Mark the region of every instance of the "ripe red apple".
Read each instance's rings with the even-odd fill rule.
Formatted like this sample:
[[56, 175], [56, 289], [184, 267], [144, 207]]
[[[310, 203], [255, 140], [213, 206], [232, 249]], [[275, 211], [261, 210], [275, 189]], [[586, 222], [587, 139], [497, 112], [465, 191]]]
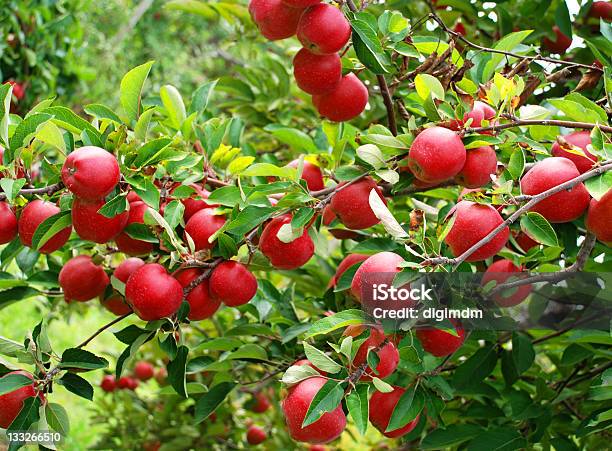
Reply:
[[[579, 177], [580, 173], [572, 161], [566, 158], [550, 157], [536, 163], [531, 170], [527, 172], [520, 182], [522, 193], [528, 195], [537, 195], [572, 179]], [[546, 198], [535, 205], [531, 210], [539, 213], [551, 222], [556, 223], [570, 222], [580, 217], [588, 207], [590, 200], [590, 195], [582, 182], [569, 189], [562, 191]]]
[[59, 274], [59, 283], [64, 293], [65, 299], [70, 302], [71, 301], [85, 302], [103, 294], [110, 281], [107, 275], [102, 267], [95, 264], [90, 256], [86, 255], [80, 255], [71, 259], [64, 265]]
[[417, 416], [413, 421], [409, 422], [401, 428], [389, 432], [385, 432], [388, 426], [393, 412], [400, 399], [406, 390], [398, 386], [394, 386], [392, 391], [388, 393], [384, 393], [377, 391], [373, 394], [369, 401], [369, 418], [371, 423], [385, 436], [391, 438], [398, 438], [412, 431], [418, 424], [420, 416]]
[[358, 263], [362, 262], [368, 259], [370, 255], [355, 253], [357, 254], [350, 254], [347, 256], [340, 262], [334, 275], [331, 279], [329, 283], [328, 287], [335, 287], [342, 276], [347, 270]]
[[303, 46], [311, 52], [317, 54], [331, 54], [339, 52], [348, 42], [351, 36], [351, 28], [350, 24], [340, 9], [328, 4], [320, 3], [306, 9], [300, 19], [297, 30], [297, 36]]
[[445, 330], [429, 327], [418, 329], [417, 328], [416, 335], [425, 351], [437, 357], [444, 357], [454, 353], [458, 349], [460, 348], [465, 340], [465, 331], [461, 326], [453, 321], [450, 321], [455, 325], [456, 336], [450, 333]]
[[12, 80], [7, 81], [3, 84], [10, 84], [13, 88], [12, 94], [14, 95], [17, 100], [20, 100], [24, 98], [25, 94], [25, 85], [16, 81]]
[[[479, 204], [467, 201], [461, 201], [456, 206], [454, 212], [455, 219], [450, 231], [447, 235], [445, 239], [446, 244], [450, 247], [452, 254], [456, 257], [462, 254], [484, 238], [497, 227], [504, 222], [498, 211], [490, 205]], [[509, 228], [505, 227], [502, 231], [495, 236], [491, 241], [481, 247], [469, 256], [465, 261], [472, 262], [484, 260], [498, 253], [506, 244], [509, 238]]]
[[123, 316], [133, 311], [125, 301], [125, 299], [121, 294], [115, 293], [105, 298], [104, 295], [100, 296], [100, 300], [103, 307], [109, 311], [117, 316]]
[[87, 146], [77, 149], [69, 154], [62, 168], [61, 175], [63, 182], [70, 191], [76, 196], [86, 200], [98, 200], [103, 198], [111, 192], [120, 180], [120, 172], [118, 163], [114, 155], [101, 148], [92, 146]]
[[130, 213], [126, 211], [111, 218], [108, 218], [97, 212], [106, 204], [103, 199], [88, 201], [76, 197], [72, 206], [72, 221], [74, 229], [80, 238], [97, 243], [103, 244], [112, 240], [123, 231], [127, 223]]
[[17, 236], [18, 232], [18, 224], [17, 219], [11, 207], [8, 203], [4, 202], [0, 202], [0, 245], [8, 243], [12, 241]]
[[316, 394], [326, 383], [327, 379], [320, 377], [313, 377], [304, 380], [289, 388], [288, 393], [282, 404], [282, 408], [286, 421], [290, 436], [296, 441], [317, 444], [327, 443], [339, 437], [346, 427], [346, 417], [340, 404], [334, 411], [324, 413], [317, 421], [302, 429], [302, 424], [308, 410], [311, 402]]
[[102, 390], [108, 393], [115, 391], [117, 387], [115, 377], [114, 375], [105, 375], [102, 379], [100, 386]]
[[[193, 321], [199, 321], [211, 317], [218, 309], [220, 305], [220, 300], [212, 298], [209, 293], [209, 279], [205, 279], [190, 291], [186, 299], [190, 305], [190, 310], [187, 318]], [[182, 271], [175, 276], [184, 289], [188, 286], [204, 272], [196, 268], [190, 268]]]
[[122, 376], [117, 382], [117, 388], [122, 389], [135, 390], [139, 385], [139, 381], [136, 379], [132, 377], [128, 376]]
[[258, 392], [254, 394], [249, 410], [250, 410], [256, 413], [262, 413], [268, 410], [272, 406], [268, 398], [263, 392]]
[[465, 165], [466, 161], [466, 150], [459, 136], [453, 131], [443, 127], [432, 127], [422, 131], [415, 139], [410, 148], [408, 158], [408, 166], [417, 179], [422, 181], [432, 183], [438, 183], [449, 179], [457, 175]]
[[279, 269], [296, 269], [306, 264], [314, 254], [314, 244], [308, 233], [307, 229], [304, 229], [302, 235], [289, 243], [282, 242], [277, 236], [277, 234], [283, 225], [291, 223], [292, 217], [289, 213], [273, 219], [265, 227], [260, 238], [260, 243], [259, 247], [261, 251], [269, 260], [272, 265]]
[[143, 201], [141, 197], [134, 191], [129, 191], [126, 197], [127, 200], [130, 204], [134, 202], [140, 201], [141, 202]]
[[257, 292], [257, 281], [253, 274], [241, 263], [234, 261], [224, 261], [215, 268], [210, 277], [209, 290], [212, 297], [231, 307], [236, 307], [246, 304], [254, 297]]
[[584, 153], [585, 156], [577, 155], [566, 150], [566, 146], [558, 141], [553, 144], [551, 150], [553, 156], [567, 158], [575, 164], [579, 172], [582, 173], [592, 169], [598, 158], [587, 150], [587, 146], [591, 144], [590, 131], [578, 131], [562, 137], [562, 139], [570, 145], [569, 148], [573, 146], [580, 148]]
[[[373, 377], [377, 377], [382, 379], [392, 374], [399, 364], [399, 353], [394, 343], [389, 341], [376, 353], [380, 359], [375, 372], [368, 367], [360, 380], [367, 381]], [[356, 368], [367, 362], [368, 351], [373, 352], [373, 350], [383, 343], [386, 339], [383, 329], [375, 326], [370, 329], [370, 335], [363, 344], [359, 347], [352, 364], [354, 368]]]
[[211, 243], [207, 240], [225, 224], [225, 217], [221, 215], [214, 215], [212, 211], [208, 209], [204, 209], [197, 212], [190, 218], [185, 227], [185, 233], [189, 235], [193, 241], [195, 246], [195, 250], [211, 250], [215, 245], [216, 240]]
[[611, 245], [612, 243], [612, 190], [610, 190], [598, 201], [592, 198], [586, 219], [586, 226], [589, 231], [596, 235], [599, 241]]
[[[492, 281], [496, 281], [496, 286], [508, 282], [512, 282], [508, 279], [519, 280], [517, 274], [523, 273], [522, 269], [514, 264], [511, 260], [502, 259], [495, 262], [488, 268], [483, 276], [481, 283], [484, 286]], [[496, 293], [492, 298], [500, 307], [511, 307], [519, 304], [525, 300], [532, 291], [532, 284], [520, 286], [513, 290], [512, 294], [504, 296], [502, 292]]]
[[473, 119], [469, 127], [476, 128], [481, 127], [484, 120], [489, 121], [489, 125], [494, 125], [492, 121], [495, 117], [497, 113], [496, 110], [489, 105], [483, 102], [479, 101], [475, 101], [472, 108], [470, 112], [466, 113], [463, 118], [463, 123], [467, 123], [468, 119]]
[[[60, 209], [55, 204], [37, 199], [28, 203], [21, 213], [18, 222], [18, 230], [19, 238], [24, 246], [32, 247], [32, 239], [36, 230], [40, 224], [50, 217], [60, 213]], [[70, 236], [72, 228], [70, 226], [61, 230], [49, 239], [39, 251], [44, 254], [49, 254], [59, 249], [66, 243]]]
[[346, 227], [357, 230], [369, 228], [381, 222], [376, 216], [370, 206], [369, 201], [369, 197], [372, 190], [376, 191], [382, 201], [386, 203], [381, 190], [373, 179], [369, 177], [366, 177], [345, 187], [341, 187], [333, 196], [330, 203], [331, 208], [338, 218]]
[[253, 425], [248, 428], [247, 433], [247, 442], [252, 445], [257, 445], [263, 443], [267, 438], [267, 433], [261, 428]]
[[154, 367], [151, 363], [144, 361], [140, 361], [135, 364], [134, 369], [134, 376], [141, 381], [146, 381], [153, 378], [155, 373]]
[[158, 264], [145, 264], [135, 271], [128, 279], [125, 290], [126, 295], [126, 299], [134, 311], [142, 320], [149, 321], [161, 319], [172, 316], [179, 308], [182, 302], [183, 296], [183, 290], [181, 285], [176, 279], [169, 275], [164, 267]]
[[161, 367], [156, 370], [155, 374], [155, 378], [156, 382], [160, 385], [164, 385], [166, 382], [168, 374], [166, 369], [165, 367]]
[[348, 121], [360, 115], [365, 109], [367, 105], [369, 97], [368, 89], [358, 77], [352, 72], [343, 77], [333, 90], [325, 94], [312, 96], [313, 104], [321, 115], [334, 122], [343, 122]]
[[383, 284], [383, 283], [392, 284], [394, 276], [402, 270], [399, 265], [405, 261], [401, 256], [392, 252], [381, 252], [367, 258], [361, 266], [357, 270], [353, 278], [351, 286], [351, 292], [354, 297], [361, 301], [367, 297], [372, 283]]
[[466, 30], [465, 25], [461, 22], [457, 22], [454, 27], [453, 30], [454, 31], [462, 36], [466, 36]]
[[612, 3], [605, 1], [594, 1], [592, 4], [588, 14], [589, 17], [597, 19], [603, 19], [606, 21], [612, 20]]
[[[154, 248], [153, 244], [148, 242], [132, 238], [125, 232], [121, 232], [115, 239], [118, 249], [125, 254], [133, 256], [143, 256], [152, 252]], [[132, 223], [144, 224], [144, 216], [149, 207], [143, 202], [137, 201], [131, 203], [126, 227]]]
[[520, 247], [521, 251], [522, 250], [526, 253], [532, 248], [536, 246], [540, 246], [538, 242], [534, 240], [525, 233], [524, 232], [520, 232], [516, 235], [515, 240]]
[[282, 0], [287, 6], [295, 8], [299, 8], [304, 9], [311, 6], [321, 3], [322, 0]]
[[486, 185], [491, 182], [491, 175], [495, 174], [497, 169], [497, 159], [496, 154], [492, 147], [487, 146], [467, 150], [466, 163], [456, 177], [457, 182], [468, 188], [478, 188]]
[[554, 41], [547, 36], [542, 39], [542, 45], [548, 50], [553, 53], [558, 54], [562, 54], [570, 47], [572, 43], [572, 39], [561, 32], [560, 28], [556, 24], [551, 28], [557, 38]]
[[298, 8], [293, 8], [288, 6], [280, 0], [249, 0], [249, 11], [252, 18], [258, 27], [263, 36], [270, 40], [280, 40], [288, 38], [295, 35], [299, 21], [304, 9]]
[[[310, 191], [318, 191], [324, 189], [323, 175], [319, 167], [307, 161], [304, 161], [301, 179], [306, 181], [307, 186]], [[297, 169], [299, 164], [299, 160], [294, 160], [286, 166]]]
[[325, 55], [317, 55], [304, 48], [298, 52], [293, 61], [294, 70], [294, 74], [298, 87], [303, 91], [312, 95], [319, 95], [326, 94], [334, 90], [340, 82], [342, 77], [342, 64], [340, 56], [336, 53]]
[[[209, 198], [210, 193], [205, 189], [201, 188], [199, 185], [193, 184], [189, 186], [194, 189], [195, 193], [189, 198], [181, 199], [181, 203], [185, 206], [183, 217], [185, 222], [186, 222], [196, 213], [201, 210], [208, 208], [215, 208], [220, 205], [214, 204], [208, 204], [205, 200]], [[178, 186], [171, 190], [171, 194], [176, 190]]]
[[[31, 385], [25, 386], [10, 392], [0, 395], [0, 428], [7, 429], [16, 418], [22, 409], [25, 401], [28, 399], [36, 396], [36, 388], [34, 383]], [[34, 380], [33, 376], [31, 374], [24, 371], [14, 371], [6, 374], [3, 378], [10, 375], [22, 375]], [[39, 395], [44, 400], [42, 393]]]

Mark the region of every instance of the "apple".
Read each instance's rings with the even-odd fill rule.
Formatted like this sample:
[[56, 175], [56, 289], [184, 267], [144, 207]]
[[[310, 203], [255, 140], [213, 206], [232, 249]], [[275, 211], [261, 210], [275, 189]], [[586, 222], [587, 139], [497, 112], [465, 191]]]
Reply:
[[[36, 387], [35, 383], [22, 387], [4, 394], [0, 395], [0, 428], [7, 429], [17, 417], [22, 409], [26, 400], [37, 396]], [[0, 380], [10, 375], [21, 375], [33, 380], [34, 382], [34, 378], [31, 374], [24, 371], [14, 371], [8, 373], [0, 379]], [[40, 393], [41, 400], [44, 402], [44, 396]]]
[[[587, 150], [587, 146], [591, 144], [590, 131], [578, 131], [562, 137], [562, 140], [559, 140], [553, 143], [551, 150], [553, 156], [567, 158], [573, 162], [581, 174], [593, 168], [594, 165], [597, 161], [597, 157]], [[581, 149], [584, 154], [584, 156], [573, 153], [569, 151], [573, 147], [577, 147]]]
[[468, 188], [478, 188], [486, 185], [491, 182], [491, 175], [495, 175], [497, 170], [497, 159], [496, 154], [492, 147], [488, 146], [481, 147], [467, 150], [466, 161], [463, 167], [455, 178], [459, 184]]
[[141, 320], [150, 321], [157, 320], [172, 316], [180, 308], [183, 298], [183, 290], [181, 285], [176, 279], [169, 275], [164, 267], [158, 264], [145, 264], [132, 273], [127, 282], [125, 287], [126, 299], [128, 303]]
[[399, 438], [411, 432], [417, 425], [420, 419], [419, 415], [414, 419], [401, 428], [386, 432], [389, 423], [394, 410], [401, 397], [407, 391], [403, 388], [398, 386], [393, 386], [393, 391], [386, 393], [376, 391], [371, 397], [369, 401], [369, 418], [371, 423], [385, 436], [391, 438]]
[[340, 186], [333, 196], [330, 203], [331, 210], [346, 227], [357, 230], [369, 228], [379, 223], [380, 221], [370, 206], [369, 197], [372, 190], [375, 190], [381, 200], [386, 203], [381, 190], [373, 179], [368, 176], [345, 187]]
[[[377, 351], [379, 361], [375, 372], [368, 366], [364, 374], [361, 378], [362, 381], [367, 381], [374, 377], [382, 379], [392, 374], [399, 364], [399, 353], [394, 343], [390, 342], [383, 345], [381, 349]], [[368, 353], [371, 352], [386, 340], [383, 329], [379, 327], [372, 327], [370, 330], [370, 335], [359, 348], [352, 363], [352, 367], [356, 368], [367, 362]]]
[[320, 95], [329, 93], [337, 87], [342, 78], [342, 64], [340, 56], [336, 53], [325, 55], [318, 55], [309, 51], [308, 49], [304, 48], [298, 52], [293, 61], [294, 70], [294, 74], [298, 87], [303, 91], [312, 95]]
[[114, 155], [101, 148], [93, 146], [87, 146], [77, 149], [69, 154], [61, 170], [61, 178], [66, 187], [76, 196], [85, 200], [97, 200], [102, 199], [112, 191], [119, 181], [120, 177], [120, 172], [118, 163]]
[[313, 53], [323, 55], [337, 53], [347, 44], [351, 36], [351, 28], [350, 24], [340, 9], [331, 5], [323, 3], [319, 3], [306, 9], [300, 19], [297, 29], [297, 36], [304, 47]]
[[591, 233], [595, 234], [599, 241], [611, 245], [612, 243], [612, 190], [608, 190], [608, 192], [602, 196], [600, 200], [593, 199], [591, 200], [585, 223], [587, 228]]
[[334, 122], [343, 122], [351, 120], [360, 115], [365, 109], [368, 103], [369, 97], [368, 89], [358, 77], [352, 72], [343, 77], [333, 90], [325, 94], [318, 95], [314, 95], [312, 99], [315, 107], [319, 113], [326, 118]]
[[[306, 181], [307, 186], [309, 191], [318, 191], [324, 189], [323, 175], [319, 167], [305, 160], [303, 162], [303, 168], [301, 178], [302, 180]], [[297, 169], [299, 164], [299, 160], [293, 160], [286, 166]]]
[[370, 257], [369, 255], [356, 253], [357, 254], [350, 254], [347, 256], [340, 262], [334, 275], [329, 282], [328, 287], [336, 287], [337, 283], [345, 272], [350, 268], [357, 264], [366, 260]]
[[[41, 224], [50, 217], [60, 213], [60, 209], [55, 204], [37, 199], [28, 203], [22, 211], [18, 221], [18, 232], [21, 243], [25, 246], [32, 247], [32, 239], [37, 228]], [[49, 254], [61, 248], [68, 240], [70, 236], [72, 228], [69, 226], [54, 234], [39, 250], [40, 253]]]
[[[115, 242], [119, 250], [127, 255], [136, 256], [143, 256], [152, 252], [154, 248], [153, 243], [135, 239], [129, 236], [124, 230], [115, 238]], [[143, 202], [137, 201], [129, 204], [130, 206], [129, 214], [126, 227], [132, 224], [144, 224], [144, 216], [149, 207]]]
[[11, 207], [8, 203], [0, 201], [0, 245], [5, 244], [10, 242], [17, 237], [18, 231], [18, 224], [16, 216]]
[[[502, 259], [495, 262], [488, 267], [482, 279], [481, 284], [485, 286], [492, 281], [496, 282], [495, 286], [521, 279], [517, 275], [519, 275], [523, 272], [522, 268], [518, 267], [511, 261], [507, 259]], [[500, 307], [511, 307], [520, 304], [528, 297], [532, 290], [532, 285], [528, 285], [523, 285], [513, 289], [511, 293], [505, 294], [501, 292], [496, 293], [492, 298]]]
[[210, 277], [209, 290], [212, 298], [216, 299], [231, 307], [236, 307], [246, 304], [254, 297], [257, 292], [257, 281], [255, 277], [245, 266], [238, 262], [234, 261], [225, 261], [215, 267]]
[[459, 324], [452, 320], [451, 321], [455, 328], [456, 335], [442, 329], [430, 327], [421, 328], [416, 330], [416, 335], [425, 351], [437, 357], [444, 357], [453, 354], [456, 350], [460, 348], [465, 340], [465, 331]]
[[365, 260], [357, 270], [353, 278], [351, 285], [351, 293], [357, 300], [362, 301], [369, 296], [370, 287], [373, 283], [382, 284], [392, 284], [394, 276], [401, 271], [400, 265], [406, 261], [400, 256], [392, 252], [381, 252], [371, 256]]
[[288, 38], [296, 34], [299, 20], [304, 10], [303, 8], [294, 8], [289, 6], [281, 0], [250, 0], [248, 9], [250, 14], [263, 36], [270, 40], [280, 40]]
[[103, 294], [110, 281], [107, 275], [102, 267], [95, 264], [90, 256], [86, 255], [80, 255], [71, 259], [64, 265], [59, 274], [59, 283], [64, 293], [65, 298], [68, 302], [72, 301], [85, 302], [97, 297]]
[[257, 445], [263, 443], [267, 438], [267, 433], [262, 428], [255, 426], [250, 426], [247, 431], [247, 442], [252, 445]]
[[561, 32], [560, 28], [556, 24], [551, 28], [557, 38], [554, 41], [547, 36], [542, 39], [542, 45], [548, 50], [553, 53], [558, 54], [563, 54], [570, 47], [572, 43], [572, 39]]
[[72, 207], [72, 223], [75, 230], [79, 237], [86, 240], [101, 244], [109, 242], [118, 236], [123, 230], [127, 224], [129, 216], [129, 211], [123, 212], [111, 218], [107, 218], [98, 212], [106, 203], [103, 199], [88, 201], [79, 198], [75, 198]]
[[147, 381], [153, 378], [155, 373], [155, 369], [151, 363], [144, 361], [140, 361], [135, 364], [134, 369], [134, 376], [141, 381]]
[[288, 243], [281, 241], [277, 235], [282, 226], [290, 225], [292, 218], [291, 214], [286, 214], [273, 219], [268, 223], [261, 234], [259, 247], [261, 251], [275, 268], [288, 270], [291, 269], [296, 269], [307, 263], [314, 254], [314, 244], [308, 233], [307, 229], [304, 229], [301, 235], [294, 240]]
[[[213, 316], [220, 306], [220, 300], [212, 298], [209, 293], [209, 279], [205, 279], [191, 290], [186, 299], [190, 306], [188, 317], [191, 321], [199, 321]], [[197, 268], [189, 268], [177, 273], [176, 278], [184, 289], [187, 287], [196, 279], [202, 275], [203, 271]]]
[[454, 177], [460, 172], [466, 163], [467, 156], [465, 147], [456, 132], [443, 127], [432, 127], [422, 131], [415, 139], [410, 148], [408, 158], [408, 166], [416, 178], [424, 182], [431, 183], [439, 183]]
[[111, 375], [105, 375], [102, 379], [100, 386], [102, 390], [108, 393], [113, 392], [115, 391], [117, 387], [116, 383], [115, 376]]
[[201, 250], [210, 250], [214, 248], [216, 241], [209, 242], [209, 238], [221, 228], [225, 223], [225, 217], [221, 215], [216, 215], [209, 209], [205, 209], [197, 212], [190, 218], [185, 227], [185, 234], [190, 236], [194, 243], [196, 251]]

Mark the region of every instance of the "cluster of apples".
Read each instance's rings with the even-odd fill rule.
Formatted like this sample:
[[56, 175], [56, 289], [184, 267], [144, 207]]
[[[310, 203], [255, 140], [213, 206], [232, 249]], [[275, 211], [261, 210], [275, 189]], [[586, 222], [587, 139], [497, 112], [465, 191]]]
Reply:
[[249, 10], [254, 21], [263, 35], [270, 40], [281, 40], [296, 35], [303, 47], [297, 54], [293, 61], [295, 79], [300, 89], [312, 96], [313, 104], [321, 115], [335, 122], [343, 122], [353, 119], [363, 112], [367, 104], [369, 96], [367, 88], [353, 72], [343, 76], [341, 58], [339, 53], [347, 44], [351, 35], [351, 26], [341, 10], [320, 0], [249, 0]]
[[140, 361], [135, 364], [133, 371], [133, 375], [122, 376], [117, 380], [114, 375], [105, 375], [100, 382], [100, 386], [103, 391], [109, 393], [119, 390], [129, 390], [134, 391], [139, 385], [141, 381], [144, 382], [154, 378], [159, 381], [164, 381], [167, 373], [165, 368], [160, 368], [156, 371], [154, 366], [150, 362], [144, 361]]

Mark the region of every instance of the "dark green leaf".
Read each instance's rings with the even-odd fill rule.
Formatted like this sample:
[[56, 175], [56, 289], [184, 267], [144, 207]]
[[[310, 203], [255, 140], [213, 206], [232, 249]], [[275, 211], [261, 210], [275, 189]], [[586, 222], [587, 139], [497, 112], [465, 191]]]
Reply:
[[222, 383], [215, 385], [196, 402], [194, 418], [196, 424], [200, 423], [210, 416], [225, 399], [237, 384], [230, 382], [222, 382]]

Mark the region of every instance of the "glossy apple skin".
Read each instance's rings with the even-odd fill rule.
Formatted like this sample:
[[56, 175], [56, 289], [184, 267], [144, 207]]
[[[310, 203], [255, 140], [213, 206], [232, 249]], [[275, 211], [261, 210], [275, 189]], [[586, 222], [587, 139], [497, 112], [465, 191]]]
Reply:
[[431, 183], [439, 183], [452, 178], [458, 174], [465, 165], [467, 156], [466, 149], [458, 135], [453, 131], [443, 127], [432, 127], [422, 131], [415, 139], [410, 148], [408, 158], [408, 166], [416, 178], [424, 182]]
[[369, 97], [368, 89], [358, 77], [354, 73], [350, 73], [343, 77], [334, 90], [322, 95], [314, 95], [312, 99], [314, 105], [319, 113], [324, 117], [334, 122], [344, 122], [349, 121], [359, 116], [365, 109], [368, 103]]
[[327, 55], [316, 55], [303, 47], [296, 55], [293, 61], [294, 70], [294, 74], [298, 87], [303, 91], [312, 95], [319, 95], [326, 94], [334, 90], [340, 82], [342, 77], [342, 64], [340, 56], [336, 53]]
[[591, 144], [590, 131], [578, 131], [562, 137], [570, 145], [578, 147], [584, 152], [585, 156], [575, 154], [568, 151], [558, 142], [553, 143], [551, 150], [552, 155], [556, 157], [563, 157], [572, 161], [576, 166], [580, 173], [584, 173], [593, 168], [598, 158], [587, 150], [587, 146]]
[[324, 377], [313, 377], [304, 380], [289, 388], [287, 396], [282, 403], [282, 410], [284, 414], [290, 436], [296, 441], [317, 444], [327, 443], [334, 440], [341, 435], [346, 426], [346, 417], [340, 405], [333, 411], [324, 413], [319, 420], [304, 428], [301, 427], [311, 402], [314, 397], [327, 381]]
[[165, 318], [171, 316], [178, 311], [183, 299], [183, 290], [181, 284], [174, 278], [167, 273], [165, 268], [158, 264], [145, 264], [135, 271], [129, 278], [127, 282], [125, 292], [127, 301], [134, 311], [142, 320], [151, 321]]
[[121, 233], [127, 224], [129, 216], [129, 210], [110, 218], [108, 218], [97, 212], [106, 204], [103, 199], [91, 201], [83, 200], [79, 198], [75, 198], [72, 207], [72, 220], [74, 229], [80, 238], [97, 243], [102, 244], [111, 241]]
[[465, 332], [462, 327], [453, 322], [458, 336], [456, 336], [444, 330], [430, 327], [417, 329], [416, 334], [425, 351], [437, 357], [444, 357], [452, 354], [461, 347], [465, 339]]
[[14, 212], [9, 204], [5, 202], [0, 202], [0, 245], [5, 244], [10, 242], [17, 237], [18, 231], [18, 224], [17, 219]]
[[358, 181], [338, 190], [333, 196], [330, 203], [330, 207], [342, 224], [351, 229], [358, 230], [369, 228], [381, 222], [374, 213], [369, 203], [369, 197], [372, 190], [375, 190], [382, 201], [386, 204], [382, 191], [371, 177], [366, 177]]
[[282, 0], [284, 4], [285, 4], [290, 7], [295, 8], [304, 9], [311, 6], [321, 3], [322, 0]]
[[103, 294], [100, 299], [102, 306], [109, 311], [117, 316], [122, 316], [132, 312], [131, 307], [125, 302], [125, 298], [119, 293], [115, 293], [105, 298]]
[[[187, 297], [190, 307], [188, 318], [193, 321], [199, 321], [213, 316], [220, 306], [221, 302], [217, 299], [213, 299], [210, 295], [209, 284], [209, 279], [205, 279], [192, 290]], [[192, 281], [199, 277], [202, 273], [202, 270], [195, 268], [189, 268], [180, 272], [176, 278], [184, 289], [190, 285]]]
[[[115, 242], [120, 251], [131, 256], [144, 256], [149, 254], [153, 251], [154, 247], [152, 243], [131, 238], [126, 232], [122, 232], [115, 238]], [[148, 208], [148, 206], [143, 202], [137, 201], [131, 203], [126, 227], [134, 223], [144, 224], [144, 216]]]
[[[361, 379], [363, 381], [369, 381], [372, 377], [376, 377], [383, 379], [392, 374], [399, 364], [399, 353], [394, 343], [390, 342], [383, 345], [380, 350], [376, 353], [380, 359], [375, 372], [368, 367]], [[368, 349], [371, 352], [385, 341], [384, 331], [380, 328], [370, 328], [370, 335], [363, 344], [359, 347], [352, 364], [355, 369], [367, 362]]]
[[185, 233], [189, 235], [194, 242], [195, 250], [209, 250], [214, 248], [216, 241], [210, 242], [207, 240], [225, 224], [225, 217], [220, 215], [214, 215], [212, 211], [208, 209], [204, 209], [197, 212], [190, 218], [185, 227]]
[[210, 277], [209, 288], [211, 296], [216, 299], [231, 307], [237, 307], [247, 303], [256, 295], [258, 286], [256, 278], [245, 266], [238, 262], [234, 261], [225, 261], [218, 265], [213, 271]]
[[335, 287], [342, 276], [348, 269], [357, 264], [366, 260], [370, 257], [369, 255], [356, 253], [357, 254], [350, 254], [343, 259], [339, 264], [334, 275], [331, 279], [328, 286], [331, 287]]
[[[131, 307], [125, 302], [125, 297], [117, 292], [111, 291], [111, 295], [104, 299], [104, 294], [101, 298], [102, 305], [108, 310], [118, 316], [121, 316], [132, 312]], [[113, 273], [113, 276], [123, 283], [126, 283], [132, 273], [145, 264], [140, 258], [132, 257], [126, 259], [117, 266]]]
[[612, 190], [610, 190], [598, 201], [592, 198], [586, 218], [586, 228], [591, 232], [602, 242], [607, 244], [608, 246], [612, 245]]
[[539, 246], [538, 242], [534, 240], [525, 233], [523, 232], [519, 232], [515, 238], [515, 239], [521, 250], [522, 250], [526, 253], [531, 249], [534, 247]]
[[66, 300], [71, 301], [85, 302], [95, 298], [103, 294], [110, 282], [109, 278], [102, 267], [95, 264], [90, 256], [86, 255], [80, 255], [69, 260], [60, 271], [58, 279]]
[[405, 261], [402, 257], [397, 254], [390, 252], [381, 252], [368, 257], [357, 270], [353, 278], [351, 285], [351, 292], [354, 297], [362, 302], [363, 294], [369, 290], [372, 283], [382, 284], [383, 283], [391, 284], [395, 275], [401, 271], [400, 264]]
[[[60, 209], [55, 204], [37, 199], [28, 203], [22, 211], [18, 221], [18, 231], [19, 237], [23, 245], [28, 247], [32, 247], [32, 239], [37, 228], [40, 224], [50, 217], [60, 213]], [[40, 253], [49, 254], [61, 248], [68, 240], [70, 236], [72, 228], [70, 226], [63, 229], [53, 236], [39, 250]]]
[[76, 196], [82, 199], [89, 200], [98, 200], [103, 198], [109, 194], [119, 182], [120, 176], [119, 166], [115, 156], [103, 149], [92, 146], [87, 146], [78, 149], [69, 154], [62, 168], [61, 174], [62, 180], [66, 187]]
[[152, 364], [148, 362], [144, 361], [140, 361], [135, 364], [134, 369], [134, 374], [139, 380], [144, 381], [151, 380], [154, 376], [155, 370]]
[[297, 36], [303, 46], [311, 52], [317, 54], [331, 54], [339, 52], [348, 42], [351, 36], [351, 26], [341, 10], [328, 4], [320, 3], [306, 9], [300, 19], [297, 29]]
[[[36, 392], [34, 384], [32, 384], [4, 394], [0, 396], [0, 428], [7, 429], [16, 418], [23, 407], [24, 403], [28, 398], [32, 398], [36, 396]], [[33, 376], [31, 374], [24, 371], [14, 371], [6, 374], [3, 378], [9, 375], [22, 375], [34, 380]], [[44, 398], [42, 394], [40, 394], [41, 399], [44, 403]]]
[[257, 445], [263, 443], [267, 438], [267, 434], [262, 428], [255, 426], [250, 426], [247, 431], [247, 442], [252, 445]]
[[392, 391], [388, 393], [384, 393], [377, 391], [371, 397], [369, 403], [369, 418], [371, 423], [385, 436], [389, 438], [398, 438], [412, 431], [418, 424], [420, 416], [417, 416], [413, 421], [409, 422], [401, 428], [389, 432], [385, 432], [389, 424], [393, 411], [395, 407], [406, 390], [402, 387], [394, 386]]
[[466, 161], [463, 168], [455, 178], [461, 185], [471, 189], [485, 186], [491, 182], [491, 175], [496, 174], [497, 166], [497, 159], [496, 154], [492, 147], [487, 146], [467, 150]]
[[277, 233], [283, 225], [291, 223], [292, 215], [288, 214], [272, 219], [264, 229], [260, 238], [260, 250], [269, 260], [275, 268], [288, 270], [292, 269], [296, 269], [307, 263], [314, 254], [314, 244], [308, 233], [307, 229], [304, 230], [302, 235], [290, 243], [284, 243], [277, 237]]
[[[309, 191], [318, 191], [324, 189], [324, 185], [323, 176], [321, 169], [317, 166], [307, 161], [303, 161], [303, 168], [301, 178], [302, 180], [306, 181], [307, 186]], [[293, 160], [286, 166], [297, 169], [299, 164], [299, 160]]]
[[608, 1], [594, 1], [588, 14], [589, 17], [597, 19], [603, 19], [606, 21], [612, 20], [612, 4]]
[[[484, 286], [492, 281], [496, 281], [496, 285], [503, 284], [511, 278], [518, 280], [517, 275], [523, 273], [523, 270], [511, 261], [506, 259], [500, 259], [488, 267], [480, 283]], [[492, 298], [500, 307], [511, 307], [520, 304], [528, 297], [532, 290], [532, 284], [517, 287], [515, 292], [509, 296], [505, 296], [501, 293], [496, 293]]]
[[[541, 193], [579, 176], [580, 174], [574, 163], [567, 158], [555, 157], [550, 157], [536, 163], [530, 171], [521, 179], [520, 184], [522, 193], [528, 195], [536, 195]], [[552, 223], [561, 223], [570, 222], [580, 217], [588, 207], [591, 198], [583, 183], [579, 183], [569, 190], [565, 190], [547, 197], [532, 207], [530, 211], [539, 213]]]
[[249, 0], [249, 11], [252, 18], [258, 27], [263, 36], [270, 40], [280, 40], [288, 38], [296, 34], [299, 20], [304, 10], [299, 8], [293, 8], [288, 6], [280, 0]]
[[[446, 244], [450, 247], [452, 254], [456, 257], [462, 254], [484, 238], [497, 227], [503, 223], [503, 219], [497, 210], [490, 205], [478, 204], [467, 201], [462, 201], [457, 204], [454, 212], [455, 220], [454, 224], [445, 239]], [[495, 236], [490, 242], [482, 246], [468, 257], [465, 261], [474, 262], [484, 260], [491, 257], [499, 252], [506, 244], [509, 238], [509, 228], [505, 227], [502, 231]]]
[[562, 54], [570, 47], [572, 43], [572, 39], [561, 32], [561, 31], [557, 25], [554, 25], [552, 29], [556, 37], [554, 41], [547, 36], [542, 40], [542, 45], [548, 50], [553, 53], [558, 54]]

